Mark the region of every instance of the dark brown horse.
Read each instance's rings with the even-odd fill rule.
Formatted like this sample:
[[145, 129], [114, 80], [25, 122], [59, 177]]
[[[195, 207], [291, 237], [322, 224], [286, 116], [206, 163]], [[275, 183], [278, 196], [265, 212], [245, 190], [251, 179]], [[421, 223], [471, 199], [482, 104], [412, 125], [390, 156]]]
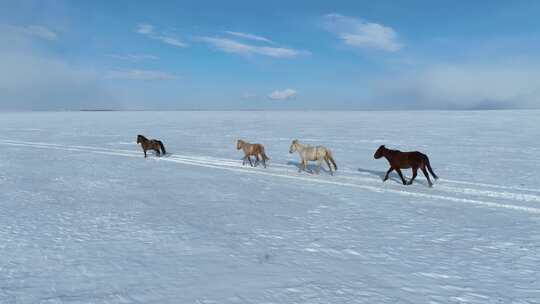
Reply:
[[144, 152], [144, 156], [146, 159], [147, 155], [147, 150], [154, 150], [157, 156], [161, 155], [160, 151], [164, 155], [167, 153], [163, 144], [160, 140], [152, 139], [148, 139], [142, 135], [138, 135], [137, 138], [137, 144], [141, 144], [141, 146]]
[[[434, 186], [432, 185], [427, 169], [436, 180], [438, 177], [431, 168], [429, 158], [424, 154], [418, 151], [408, 152], [402, 152], [398, 150], [391, 150], [382, 145], [377, 150], [374, 155], [375, 160], [384, 157], [388, 160], [390, 167], [383, 180], [384, 181], [388, 180], [388, 175], [394, 170], [396, 170], [400, 177], [404, 185], [411, 185], [416, 177], [417, 175], [417, 170], [420, 168], [427, 179], [430, 187]], [[412, 167], [413, 175], [409, 182], [406, 182], [400, 169], [407, 169]]]

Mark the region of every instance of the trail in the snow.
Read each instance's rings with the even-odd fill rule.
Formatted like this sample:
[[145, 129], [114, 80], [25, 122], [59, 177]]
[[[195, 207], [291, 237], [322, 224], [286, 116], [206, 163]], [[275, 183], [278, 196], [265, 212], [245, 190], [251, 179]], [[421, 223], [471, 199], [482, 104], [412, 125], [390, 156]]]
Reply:
[[[540, 214], [540, 208], [512, 204], [459, 197], [455, 195], [468, 195], [495, 198], [507, 201], [522, 202], [540, 202], [540, 197], [532, 194], [518, 193], [506, 191], [502, 192], [469, 188], [461, 188], [442, 185], [437, 185], [435, 190], [422, 190], [430, 192], [415, 192], [384, 186], [378, 178], [353, 176], [337, 176], [329, 178], [294, 174], [297, 170], [291, 170], [291, 166], [276, 164], [265, 170], [257, 168], [243, 167], [238, 160], [209, 157], [193, 156], [174, 154], [166, 157], [152, 159], [194, 166], [275, 177], [298, 180], [306, 182], [357, 188], [372, 192], [397, 194], [397, 195], [440, 200], [497, 208], [509, 209], [534, 214]], [[9, 140], [5, 139], [0, 142], [5, 145], [44, 149], [49, 149], [129, 157], [142, 157], [139, 151], [75, 145], [66, 145], [47, 143]], [[519, 189], [489, 184], [471, 183], [463, 181], [456, 181], [442, 180], [445, 182], [465, 184], [470, 186], [474, 185], [494, 188], [519, 190]], [[451, 196], [431, 193], [437, 191], [455, 194]], [[345, 170], [345, 174], [350, 174], [355, 172], [350, 170]], [[370, 182], [375, 185], [365, 185]], [[357, 183], [350, 182], [355, 180]]]
[[[540, 189], [523, 187], [474, 182], [451, 179], [444, 178], [440, 178], [439, 182], [479, 187], [484, 188], [491, 188], [499, 190], [521, 191], [524, 192], [540, 193]], [[8, 143], [19, 144], [40, 145], [45, 146], [66, 148], [65, 147], [93, 150], [117, 152], [136, 153], [135, 151], [122, 149], [113, 149], [101, 147], [78, 145], [64, 145], [51, 143], [22, 141], [6, 139], [0, 139], [0, 143], [10, 144]], [[233, 162], [236, 166], [239, 160], [233, 159], [222, 158], [207, 156], [193, 156], [169, 153], [170, 158], [178, 156], [189, 158], [190, 157], [197, 159], [205, 159], [211, 161]], [[375, 174], [364, 172], [358, 172], [357, 170], [353, 170], [340, 168], [339, 172], [353, 174], [358, 174], [373, 177]], [[518, 194], [518, 197], [524, 197], [526, 201], [536, 201], [540, 202], [540, 196], [532, 195], [531, 196]], [[272, 167], [285, 168], [290, 168], [290, 165], [272, 163]], [[130, 144], [137, 145], [133, 142], [131, 143], [121, 143], [124, 144]], [[489, 191], [485, 191], [484, 193], [489, 193]], [[508, 192], [510, 196], [513, 193]], [[501, 194], [505, 192], [497, 192]]]

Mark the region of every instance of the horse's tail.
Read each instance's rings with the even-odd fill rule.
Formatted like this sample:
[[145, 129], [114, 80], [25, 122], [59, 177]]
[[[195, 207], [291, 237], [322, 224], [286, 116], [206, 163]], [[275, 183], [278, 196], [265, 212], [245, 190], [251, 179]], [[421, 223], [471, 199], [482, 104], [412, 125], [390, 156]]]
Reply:
[[425, 155], [425, 159], [426, 165], [428, 170], [435, 179], [438, 179], [438, 177], [434, 172], [430, 164], [429, 158], [426, 156]]
[[158, 142], [162, 151], [162, 154], [165, 155], [166, 153], [165, 147], [164, 146], [162, 142], [163, 141], [158, 140]]
[[332, 155], [331, 151], [327, 149], [326, 151], [326, 155], [325, 158], [327, 158], [333, 165], [336, 171], [338, 170], [336, 169], [338, 169], [336, 164], [332, 156]]
[[261, 151], [261, 156], [262, 156], [264, 160], [270, 160], [270, 159], [265, 153], [264, 147]]

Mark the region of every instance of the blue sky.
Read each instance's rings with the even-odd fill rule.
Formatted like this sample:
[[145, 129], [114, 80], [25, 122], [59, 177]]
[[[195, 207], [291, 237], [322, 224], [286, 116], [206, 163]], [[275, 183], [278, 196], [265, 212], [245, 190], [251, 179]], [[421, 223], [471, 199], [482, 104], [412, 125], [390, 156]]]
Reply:
[[27, 110], [98, 108], [129, 109], [466, 109], [489, 108], [538, 108], [540, 104], [540, 20], [540, 1], [410, 1], [405, 4], [393, 1], [273, 1], [269, 3], [249, 1], [0, 1], [0, 109]]

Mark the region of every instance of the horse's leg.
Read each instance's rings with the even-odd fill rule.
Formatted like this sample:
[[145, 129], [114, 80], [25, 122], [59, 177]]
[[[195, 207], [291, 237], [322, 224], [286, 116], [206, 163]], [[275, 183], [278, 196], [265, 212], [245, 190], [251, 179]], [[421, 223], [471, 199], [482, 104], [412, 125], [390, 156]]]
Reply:
[[300, 163], [298, 172], [300, 173], [300, 171], [301, 173], [304, 168], [305, 170], [305, 163], [304, 159], [301, 159], [301, 163]]
[[324, 158], [325, 162], [327, 165], [329, 169], [330, 174], [333, 175], [333, 173], [331, 165], [328, 159], [325, 158], [325, 160]]
[[246, 159], [247, 155], [245, 155], [243, 159], [243, 161], [242, 165], [245, 166], [246, 162]]
[[398, 168], [394, 169], [396, 170], [401, 178], [404, 186], [405, 185], [407, 184], [407, 183], [403, 176], [403, 175], [400, 169]]
[[143, 148], [144, 153], [144, 157], [147, 158], [147, 150]]
[[157, 157], [158, 155], [158, 158], [161, 154], [159, 149], [154, 149], [154, 150], [156, 154]]
[[261, 153], [262, 164], [263, 162], [263, 167], [266, 168], [266, 162], [265, 158]]
[[425, 167], [426, 166], [422, 167], [422, 171], [425, 176], [426, 177], [428, 181], [429, 187], [432, 187], [433, 185], [433, 184], [430, 179], [429, 175]]
[[408, 185], [412, 185], [415, 178], [416, 178], [418, 169], [417, 167], [413, 167], [412, 169], [413, 173], [411, 180], [409, 180]]
[[316, 173], [317, 175], [320, 174], [321, 163], [322, 161], [321, 159], [317, 159], [317, 168]]
[[247, 157], [249, 161], [251, 167], [253, 167], [253, 164], [251, 160], [251, 157], [248, 155]]
[[388, 180], [389, 176], [389, 174], [395, 169], [391, 167], [390, 167], [386, 173], [386, 174], [383, 179], [383, 182], [387, 180]]
[[255, 162], [255, 166], [259, 166], [257, 165], [261, 162], [260, 161], [258, 154], [255, 154], [256, 161]]

